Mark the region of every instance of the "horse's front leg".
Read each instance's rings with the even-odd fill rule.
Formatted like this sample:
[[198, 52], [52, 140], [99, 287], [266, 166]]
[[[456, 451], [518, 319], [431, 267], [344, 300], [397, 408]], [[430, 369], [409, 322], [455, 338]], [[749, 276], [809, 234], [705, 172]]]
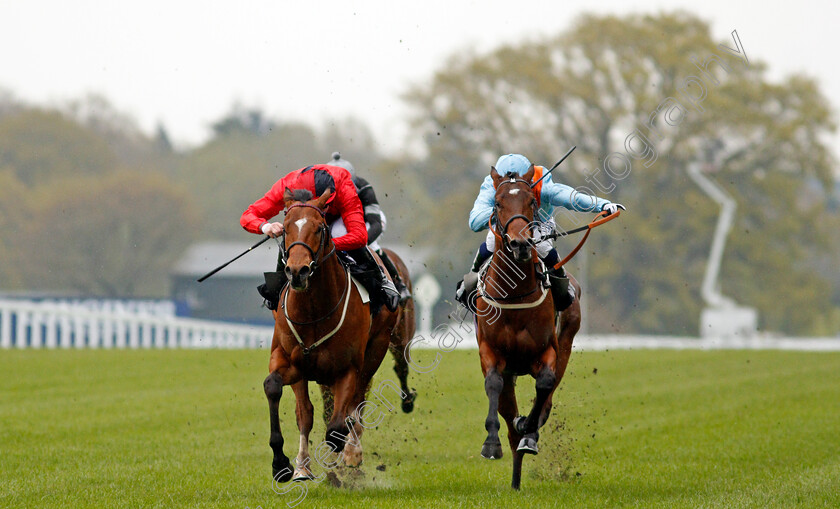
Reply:
[[485, 421], [485, 428], [488, 434], [481, 451], [482, 457], [489, 459], [500, 459], [503, 455], [499, 434], [500, 424], [498, 415], [499, 405], [499, 398], [504, 386], [503, 378], [501, 373], [503, 369], [494, 353], [482, 343], [479, 348], [479, 352], [485, 377], [485, 389], [489, 402], [488, 415]]
[[313, 427], [314, 415], [314, 408], [308, 394], [308, 381], [302, 380], [292, 386], [296, 400], [296, 415], [300, 436], [299, 451], [295, 461], [296, 465], [293, 477], [293, 481], [311, 480], [315, 478], [310, 468], [311, 459], [309, 453], [309, 435]]
[[283, 451], [284, 440], [281, 431], [279, 417], [279, 402], [282, 395], [282, 386], [296, 382], [300, 377], [298, 371], [290, 366], [288, 360], [279, 347], [275, 347], [272, 351], [269, 367], [270, 372], [264, 381], [264, 391], [268, 400], [270, 416], [270, 439], [269, 443], [273, 451], [272, 476], [276, 482], [288, 482], [292, 477], [293, 471], [289, 460]]
[[524, 435], [517, 448], [518, 452], [526, 454], [538, 454], [538, 431], [540, 415], [554, 390], [558, 382], [555, 371], [556, 354], [554, 348], [548, 347], [541, 357], [540, 361], [535, 367], [533, 375], [536, 380], [536, 397], [532, 409], [524, 421], [518, 419], [515, 424], [519, 433]]

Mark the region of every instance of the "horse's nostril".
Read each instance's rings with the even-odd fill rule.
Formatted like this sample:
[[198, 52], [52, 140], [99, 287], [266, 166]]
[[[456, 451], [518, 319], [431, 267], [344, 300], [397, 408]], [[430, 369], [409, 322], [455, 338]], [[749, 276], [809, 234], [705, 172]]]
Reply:
[[299, 271], [299, 277], [304, 278], [308, 276], [310, 274], [311, 270], [308, 266], [303, 266]]
[[292, 277], [292, 272], [291, 268], [287, 266], [288, 267], [285, 267], [284, 271], [288, 279]]

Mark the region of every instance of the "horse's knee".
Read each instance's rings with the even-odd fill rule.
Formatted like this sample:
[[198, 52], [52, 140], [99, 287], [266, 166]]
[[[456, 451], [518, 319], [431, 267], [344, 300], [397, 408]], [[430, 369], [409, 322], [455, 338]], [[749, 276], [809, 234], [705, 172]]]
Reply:
[[546, 368], [541, 371], [536, 380], [536, 391], [551, 391], [555, 386], [557, 379], [555, 373], [551, 370]]
[[277, 372], [273, 372], [268, 375], [264, 381], [264, 390], [268, 399], [273, 400], [279, 400], [282, 395], [283, 379]]
[[485, 391], [489, 394], [497, 394], [501, 392], [503, 388], [504, 383], [501, 374], [494, 369], [490, 370], [485, 377]]

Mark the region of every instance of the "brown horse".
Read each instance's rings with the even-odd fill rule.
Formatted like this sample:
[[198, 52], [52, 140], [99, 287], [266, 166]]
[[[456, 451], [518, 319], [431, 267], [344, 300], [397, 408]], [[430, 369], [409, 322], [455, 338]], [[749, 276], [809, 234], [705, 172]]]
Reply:
[[[312, 429], [314, 408], [308, 394], [308, 381], [314, 381], [329, 388], [334, 397], [324, 443], [333, 453], [343, 452], [344, 464], [359, 465], [362, 459], [360, 435], [364, 399], [372, 378], [392, 344], [394, 349], [409, 341], [414, 327], [413, 307], [403, 306], [393, 313], [383, 307], [372, 319], [369, 306], [336, 255], [324, 210], [330, 190], [314, 200], [299, 191], [295, 193], [285, 190], [284, 248], [289, 285], [281, 294], [278, 309], [274, 312], [275, 320], [268, 375], [264, 387], [270, 410], [270, 445], [273, 451], [272, 474], [276, 481], [313, 479], [309, 464], [309, 435]], [[291, 385], [296, 399], [296, 415], [300, 436], [299, 450], [294, 469], [282, 450], [284, 442], [279, 421], [279, 403], [284, 385]], [[408, 274], [402, 261], [394, 257], [402, 278], [410, 285]], [[404, 410], [410, 394], [404, 390], [399, 394], [403, 399]]]
[[[513, 458], [512, 488], [520, 487], [523, 454], [538, 454], [538, 429], [548, 420], [552, 396], [565, 371], [571, 351], [573, 339], [580, 327], [580, 307], [578, 298], [556, 318], [551, 292], [542, 283], [544, 277], [540, 271], [531, 233], [538, 202], [530, 183], [535, 172], [533, 165], [522, 178], [512, 175], [504, 177], [491, 170], [496, 193], [494, 213], [497, 249], [480, 284], [476, 306], [477, 336], [482, 370], [485, 377], [485, 390], [489, 400], [489, 411], [485, 424], [488, 434], [481, 451], [483, 458], [498, 459], [503, 455], [499, 434], [499, 413], [505, 419]], [[515, 376], [530, 375], [536, 379], [536, 399], [527, 417], [519, 417], [515, 393]], [[570, 281], [579, 297], [581, 288], [570, 275]]]

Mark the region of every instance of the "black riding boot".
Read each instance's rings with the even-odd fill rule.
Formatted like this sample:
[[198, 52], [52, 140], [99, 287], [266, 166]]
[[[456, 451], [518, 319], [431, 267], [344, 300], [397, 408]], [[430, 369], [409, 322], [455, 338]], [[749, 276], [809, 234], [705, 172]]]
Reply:
[[366, 247], [347, 252], [357, 264], [349, 266], [351, 272], [368, 290], [372, 297], [378, 297], [375, 300], [384, 305], [392, 312], [396, 311], [400, 302], [400, 295], [393, 283], [389, 280]]
[[271, 310], [276, 310], [278, 306], [280, 293], [282, 289], [288, 281], [284, 271], [282, 270], [275, 272], [264, 272], [265, 283], [258, 286], [257, 289], [259, 293], [265, 300], [264, 305]]
[[564, 267], [557, 269], [550, 267], [546, 271], [551, 287], [551, 291], [554, 303], [555, 311], [561, 312], [569, 307], [573, 302], [575, 298], [574, 289], [569, 283], [569, 279], [566, 275]]
[[456, 285], [455, 299], [469, 309], [474, 311], [474, 304], [470, 305], [469, 297], [476, 291], [478, 280], [478, 272], [483, 264], [492, 254], [486, 247], [484, 242], [479, 248], [474, 258], [473, 264], [470, 272], [466, 274], [462, 280]]
[[376, 252], [382, 260], [392, 279], [395, 287], [400, 295], [400, 304], [404, 303], [412, 297], [410, 292], [402, 280], [398, 271], [393, 262], [384, 250], [385, 249], [381, 249]]
[[288, 280], [285, 271], [285, 263], [282, 257], [282, 251], [281, 249], [277, 263], [276, 272], [264, 272], [265, 283], [257, 287], [258, 293], [265, 299], [264, 306], [271, 310], [276, 310], [279, 303], [279, 296], [283, 287], [287, 284]]

